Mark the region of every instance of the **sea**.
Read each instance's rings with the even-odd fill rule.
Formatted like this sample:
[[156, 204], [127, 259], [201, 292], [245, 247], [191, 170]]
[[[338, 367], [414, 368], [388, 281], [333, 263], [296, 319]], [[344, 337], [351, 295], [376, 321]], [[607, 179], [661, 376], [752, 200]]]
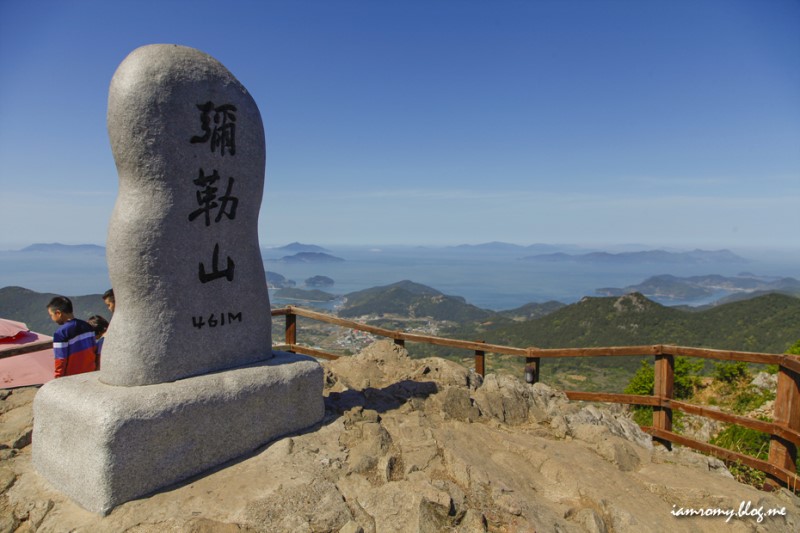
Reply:
[[[744, 273], [764, 277], [792, 277], [800, 280], [800, 250], [732, 250], [746, 261], [693, 264], [630, 263], [626, 264], [530, 261], [523, 258], [537, 254], [525, 248], [509, 246], [364, 246], [341, 245], [323, 247], [325, 253], [344, 261], [303, 263], [289, 262], [282, 259], [295, 253], [276, 247], [262, 247], [265, 270], [280, 274], [296, 283], [297, 288], [307, 288], [304, 281], [315, 276], [325, 276], [334, 280], [334, 285], [321, 289], [336, 296], [407, 280], [428, 286], [448, 295], [459, 296], [477, 307], [494, 310], [513, 309], [529, 303], [539, 303], [554, 300], [569, 304], [588, 296], [597, 296], [600, 288], [621, 288], [637, 284], [654, 275], [668, 274], [680, 277], [715, 274], [732, 277]], [[0, 287], [19, 286], [36, 291], [73, 296], [102, 293], [111, 286], [104, 254], [55, 251], [28, 252], [17, 250], [0, 251]], [[704, 305], [728, 294], [721, 291], [707, 298], [687, 301], [665, 300], [658, 302], [666, 305]], [[271, 288], [271, 303], [281, 305], [300, 302], [278, 298]], [[596, 250], [565, 247], [572, 255]], [[321, 306], [331, 308], [340, 304], [339, 300]]]

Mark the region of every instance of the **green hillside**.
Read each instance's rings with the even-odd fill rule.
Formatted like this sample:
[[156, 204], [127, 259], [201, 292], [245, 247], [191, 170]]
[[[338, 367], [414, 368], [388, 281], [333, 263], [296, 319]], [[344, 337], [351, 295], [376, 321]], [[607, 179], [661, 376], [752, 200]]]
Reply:
[[544, 348], [612, 346], [666, 343], [678, 343], [689, 328], [689, 323], [698, 316], [660, 305], [637, 293], [619, 297], [586, 297], [579, 302], [562, 308], [541, 318], [491, 329], [484, 333], [487, 341], [518, 346], [535, 346]]
[[517, 320], [529, 320], [545, 316], [566, 306], [566, 304], [556, 301], [550, 301], [543, 303], [529, 303], [517, 308], [509, 310], [498, 311], [498, 315]]
[[800, 298], [775, 293], [698, 311], [690, 311], [661, 305], [648, 299], [638, 292], [619, 297], [586, 297], [577, 303], [563, 307], [540, 318], [503, 324], [465, 324], [447, 331], [448, 335], [461, 338], [483, 337], [488, 342], [518, 346], [536, 346], [542, 348], [620, 346], [630, 345], [673, 344], [721, 349], [782, 353], [800, 337]]
[[[772, 353], [782, 353], [800, 338], [800, 298], [777, 294], [769, 294], [761, 297], [719, 306], [701, 311], [692, 311], [662, 306], [637, 293], [619, 297], [589, 297], [537, 319], [511, 323], [465, 323], [442, 332], [442, 336], [464, 339], [480, 339], [486, 342], [520, 347], [533, 346], [545, 348], [594, 347], [665, 344]], [[640, 365], [640, 358], [629, 357], [545, 358], [542, 368], [542, 381], [565, 388], [621, 392]], [[523, 363], [520, 358], [492, 356], [491, 360], [503, 370], [521, 375]], [[463, 357], [465, 352], [433, 346], [427, 353], [453, 358]], [[571, 375], [583, 376], [586, 381], [575, 383], [568, 382]]]
[[[759, 352], [782, 353], [800, 338], [800, 298], [777, 294], [773, 294], [699, 310], [688, 310], [660, 305], [637, 293], [616, 297], [586, 297], [577, 303], [565, 306], [556, 302], [530, 304], [514, 310], [495, 312], [473, 306], [460, 297], [446, 295], [432, 288], [408, 280], [348, 294], [339, 315], [345, 317], [376, 315], [382, 317], [429, 318], [453, 324], [437, 333], [446, 337], [471, 340], [480, 339], [486, 342], [520, 347], [535, 346], [546, 348], [668, 344]], [[0, 317], [24, 322], [33, 330], [48, 334], [56, 330], [49, 318], [44, 307], [54, 294], [43, 294], [19, 287], [0, 288]], [[561, 369], [630, 367], [635, 370], [639, 364], [632, 358], [573, 359], [547, 362], [544, 368]], [[72, 297], [77, 316], [84, 319], [93, 314], [110, 315], [98, 294]], [[431, 354], [464, 358], [465, 352], [433, 346], [415, 345], [414, 355]], [[318, 296], [315, 291], [301, 291], [305, 298], [311, 293]]]
[[[51, 293], [40, 293], [20, 287], [9, 286], [0, 289], [0, 317], [25, 323], [29, 329], [48, 335], [52, 334], [58, 326], [52, 322], [47, 313], [46, 306], [53, 297], [58, 295]], [[72, 300], [76, 318], [85, 319], [95, 314], [110, 318], [110, 313], [104, 303], [100, 294], [77, 296], [66, 295]]]

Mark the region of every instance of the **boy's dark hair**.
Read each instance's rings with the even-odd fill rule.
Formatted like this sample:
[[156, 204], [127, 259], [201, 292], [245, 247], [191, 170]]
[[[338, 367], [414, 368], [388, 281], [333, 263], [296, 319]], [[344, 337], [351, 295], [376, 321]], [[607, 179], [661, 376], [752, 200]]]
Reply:
[[113, 288], [108, 290], [102, 295], [102, 299], [105, 300], [109, 300], [113, 302], [115, 302], [115, 300], [114, 293]]
[[93, 315], [87, 319], [87, 323], [92, 326], [96, 335], [99, 335], [105, 333], [108, 327], [109, 323], [103, 316], [99, 315]]
[[62, 296], [56, 296], [48, 303], [47, 308], [65, 313], [73, 314], [73, 306], [71, 301], [69, 298]]

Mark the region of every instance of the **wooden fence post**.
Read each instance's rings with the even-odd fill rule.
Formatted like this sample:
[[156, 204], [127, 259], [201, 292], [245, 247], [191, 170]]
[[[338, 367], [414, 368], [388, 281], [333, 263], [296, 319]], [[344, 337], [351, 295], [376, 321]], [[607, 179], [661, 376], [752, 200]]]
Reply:
[[394, 339], [394, 344], [401, 347], [405, 347], [405, 339], [397, 338]]
[[[800, 432], [800, 375], [781, 365], [778, 374], [777, 389], [773, 419], [775, 423]], [[797, 446], [793, 443], [773, 435], [770, 439], [769, 463], [791, 472], [796, 472]], [[767, 473], [767, 484], [776, 487], [780, 487], [782, 483], [776, 478]]]
[[[673, 398], [674, 384], [674, 359], [673, 355], [667, 354], [659, 354], [655, 356], [654, 379], [654, 396], [663, 399], [669, 400]], [[656, 406], [653, 411], [653, 428], [666, 431], [672, 431], [672, 408]], [[656, 439], [669, 449], [671, 449], [671, 443], [662, 439]]]
[[[290, 312], [285, 315], [285, 343], [289, 345], [293, 345], [297, 344], [297, 336], [296, 325], [297, 315], [290, 311]], [[294, 353], [291, 349], [292, 353]]]
[[531, 385], [539, 382], [540, 372], [540, 357], [532, 357], [530, 354], [532, 350], [528, 349], [528, 356], [526, 357], [525, 374], [524, 376], [526, 383], [531, 384]]
[[[485, 378], [485, 351], [479, 350], [475, 350], [475, 372]], [[475, 342], [484, 343], [485, 341], [483, 340], [479, 340]]]

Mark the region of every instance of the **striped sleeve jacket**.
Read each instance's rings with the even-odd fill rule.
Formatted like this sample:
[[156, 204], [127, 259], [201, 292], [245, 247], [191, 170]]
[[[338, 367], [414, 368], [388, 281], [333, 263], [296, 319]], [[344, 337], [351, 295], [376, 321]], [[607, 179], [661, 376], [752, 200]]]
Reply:
[[53, 336], [53, 346], [55, 357], [55, 378], [87, 372], [96, 370], [96, 348], [95, 335], [92, 327], [87, 323], [78, 319], [72, 319], [60, 327]]

